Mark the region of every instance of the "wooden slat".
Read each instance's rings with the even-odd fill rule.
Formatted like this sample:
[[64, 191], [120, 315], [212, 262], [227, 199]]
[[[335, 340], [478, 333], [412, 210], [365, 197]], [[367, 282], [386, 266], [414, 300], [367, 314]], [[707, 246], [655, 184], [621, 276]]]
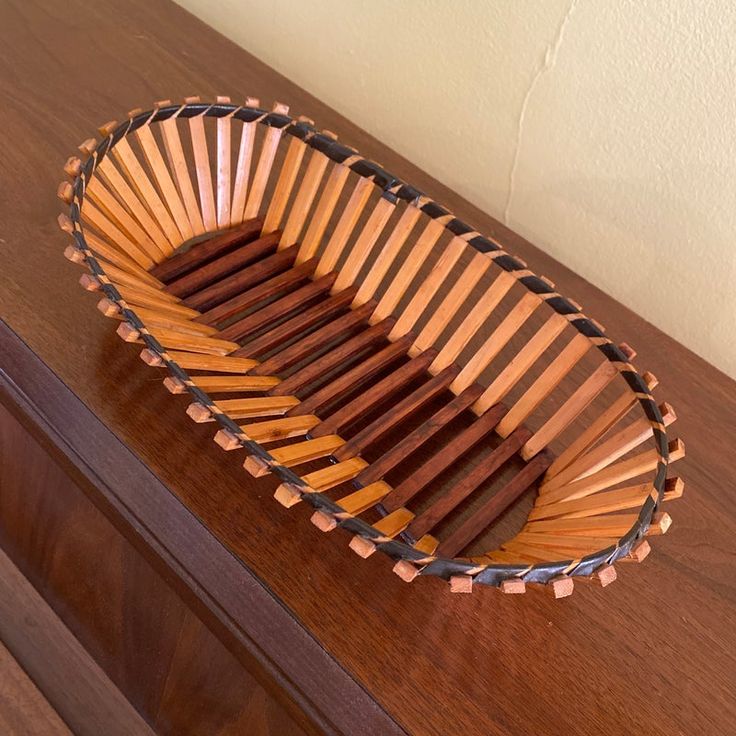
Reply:
[[428, 223], [416, 242], [412, 247], [403, 264], [380, 300], [372, 320], [377, 321], [392, 314], [427, 258], [431, 250], [445, 231], [442, 221], [432, 219]]
[[115, 247], [109, 244], [90, 231], [88, 229], [85, 233], [85, 238], [91, 250], [120, 269], [126, 271], [141, 280], [156, 288], [163, 286], [147, 271], [130, 258], [127, 254], [121, 252]]
[[[290, 408], [298, 403], [298, 398], [291, 396], [283, 396], [279, 397], [254, 397], [222, 400], [215, 402], [216, 410], [225, 414], [232, 419], [252, 418], [264, 416], [281, 416]], [[210, 421], [214, 419], [205, 408], [206, 416], [202, 415], [199, 411], [195, 411], [194, 407], [201, 406], [195, 403], [191, 405], [187, 411], [189, 415], [197, 421]]]
[[[176, 116], [159, 123], [169, 166], [173, 174], [194, 235], [198, 236], [204, 233], [205, 229], [198, 203], [196, 197], [187, 162], [179, 133]], [[158, 104], [162, 106], [170, 103], [166, 102]]]
[[472, 386], [439, 410], [385, 453], [362, 472], [358, 479], [361, 484], [367, 485], [378, 480], [412, 453], [428, 441], [465, 410], [469, 408], [483, 390], [478, 386]]
[[477, 380], [480, 375], [497, 356], [541, 303], [540, 299], [534, 294], [526, 292], [514, 306], [471, 358], [465, 364], [453, 386], [453, 391], [458, 393]]
[[[269, 127], [264, 136], [258, 161], [244, 210], [244, 219], [258, 216], [280, 139], [283, 133], [283, 129], [273, 127]], [[283, 115], [288, 114], [288, 106], [276, 102], [273, 108], [273, 112]]]
[[279, 383], [279, 379], [274, 376], [264, 376], [242, 375], [233, 376], [229, 375], [200, 375], [191, 377], [194, 385], [206, 392], [218, 393], [223, 392], [252, 391], [265, 391]]
[[474, 466], [434, 503], [417, 517], [408, 528], [408, 533], [414, 538], [419, 538], [428, 533], [504, 465], [518, 450], [531, 434], [527, 428], [521, 428], [513, 433], [499, 445], [494, 448], [485, 448], [482, 457], [478, 458]]
[[334, 231], [320, 259], [315, 273], [318, 277], [334, 270], [347, 243], [367, 203], [374, 185], [370, 179], [360, 177], [357, 181], [349, 200], [342, 212]]
[[115, 287], [123, 300], [133, 308], [140, 307], [155, 309], [156, 311], [173, 317], [191, 320], [195, 318], [200, 314], [196, 311], [177, 303], [160, 299], [158, 294], [153, 294], [145, 292], [133, 287], [118, 285]]
[[[286, 467], [293, 467], [325, 457], [329, 456], [335, 448], [340, 446], [344, 441], [334, 434], [319, 438], [296, 443], [271, 450], [270, 453], [275, 462]], [[264, 474], [263, 470], [262, 461], [251, 456], [245, 460], [243, 467], [257, 477]]]
[[[413, 229], [421, 214], [421, 210], [409, 204], [404, 211], [371, 264], [370, 270], [362, 282], [355, 299], [355, 305], [361, 305], [372, 299], [376, 291]], [[371, 323], [377, 323], [380, 319], [373, 319]]]
[[412, 330], [436, 293], [448, 277], [463, 251], [467, 247], [465, 242], [456, 236], [442, 253], [425, 280], [421, 284], [408, 304], [398, 317], [395, 327], [389, 335], [389, 339], [394, 340]]
[[573, 393], [564, 403], [545, 423], [522, 448], [521, 455], [527, 460], [547, 446], [576, 419], [597, 396], [601, 393], [618, 374], [617, 368], [611, 363], [607, 361], [599, 366]]
[[368, 464], [359, 457], [354, 457], [331, 465], [303, 476], [303, 479], [313, 492], [323, 492], [335, 487], [352, 479]]
[[[235, 343], [210, 337], [184, 334], [180, 332], [160, 327], [153, 327], [147, 331], [162, 345], [167, 348], [172, 348], [194, 352], [215, 355], [227, 355], [239, 346]], [[118, 328], [117, 333], [127, 342], [139, 341], [140, 333], [127, 322], [123, 322]]]
[[331, 370], [365, 351], [375, 343], [384, 338], [393, 324], [392, 320], [373, 326], [341, 344], [287, 378], [278, 386], [272, 390], [272, 394], [277, 395], [283, 392], [294, 393], [309, 385]]
[[430, 379], [385, 413], [376, 419], [352, 437], [334, 454], [339, 461], [358, 454], [390, 431], [448, 388], [457, 371], [456, 367], [450, 366], [444, 371]]
[[[198, 370], [217, 371], [225, 373], [246, 373], [255, 365], [255, 361], [247, 359], [227, 356], [204, 355], [171, 350], [166, 353], [168, 358], [184, 369], [191, 370]], [[149, 365], [164, 365], [160, 358], [146, 348], [141, 354], [141, 358]]]
[[[217, 332], [213, 328], [194, 322], [189, 318], [173, 315], [167, 310], [152, 309], [135, 305], [126, 305], [135, 310], [136, 315], [149, 327], [161, 327], [197, 335], [212, 336]], [[120, 306], [105, 297], [97, 304], [99, 311], [108, 316], [116, 316], [120, 319], [126, 319], [122, 316]]]
[[474, 407], [474, 411], [481, 412], [504, 398], [507, 394], [525, 374], [564, 329], [568, 322], [562, 315], [553, 314], [526, 343], [517, 354], [497, 376], [489, 386]]
[[[223, 117], [218, 117], [216, 122], [217, 142], [217, 224], [219, 229], [226, 229], [231, 225], [231, 143], [232, 113]], [[215, 100], [219, 103], [230, 104], [231, 98], [219, 95]]]
[[[231, 226], [237, 226], [245, 217], [244, 213], [250, 176], [250, 171], [253, 154], [257, 121], [242, 123], [239, 150], [236, 166], [236, 173], [231, 208]], [[245, 107], [258, 108], [260, 103], [258, 99], [250, 97], [245, 100]]]
[[242, 425], [241, 430], [251, 439], [260, 443], [265, 443], [302, 436], [308, 432], [319, 423], [319, 418], [314, 415], [300, 415], [291, 417], [285, 417], [261, 422]]
[[[188, 119], [192, 147], [195, 165], [200, 203], [200, 210], [206, 231], [214, 231], [218, 228], [210, 161], [207, 145], [203, 113]], [[200, 103], [199, 97], [184, 98], [186, 103]]]
[[311, 152], [310, 159], [289, 213], [279, 247], [284, 248], [298, 242], [329, 161], [326, 155], [316, 149]]
[[476, 420], [468, 427], [459, 432], [434, 455], [426, 460], [422, 465], [392, 491], [383, 502], [386, 510], [391, 511], [406, 505], [411, 499], [481, 441], [489, 435], [505, 412], [505, 407], [498, 405]]
[[440, 305], [419, 334], [410, 349], [409, 354], [414, 355], [434, 345], [436, 341], [464, 303], [480, 279], [490, 266], [491, 262], [487, 256], [477, 252], [450, 289]]
[[357, 277], [360, 270], [370, 253], [393, 211], [396, 205], [384, 198], [379, 199], [352, 248], [344, 264], [338, 271], [338, 276], [332, 291], [336, 293], [352, 285]]
[[431, 373], [437, 373], [455, 361], [468, 343], [492, 313], [509, 290], [516, 282], [513, 276], [507, 272], [503, 271], [498, 275], [489, 288], [476, 302], [460, 325], [440, 351], [436, 360], [430, 368]]
[[299, 138], [292, 137], [288, 145], [284, 160], [280, 169], [279, 175], [264, 218], [263, 233], [271, 233], [280, 228], [284, 213], [305, 153], [307, 146], [305, 142]]
[[550, 456], [544, 452], [537, 455], [512, 479], [452, 532], [445, 540], [441, 542], [438, 551], [439, 556], [455, 557], [489, 526], [509, 505], [527, 491], [544, 472], [550, 463]]
[[572, 339], [512, 407], [500, 423], [496, 431], [501, 437], [506, 437], [524, 422], [534, 411], [555, 389], [590, 348], [592, 344], [588, 338], [581, 334], [577, 334]]

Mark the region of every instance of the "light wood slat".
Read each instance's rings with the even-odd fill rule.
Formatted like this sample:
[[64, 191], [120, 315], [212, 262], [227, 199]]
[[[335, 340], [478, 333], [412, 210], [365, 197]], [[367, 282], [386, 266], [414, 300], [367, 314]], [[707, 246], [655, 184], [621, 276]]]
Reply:
[[154, 262], [160, 259], [162, 254], [148, 234], [108, 189], [104, 185], [101, 178], [93, 177], [85, 184], [85, 193], [100, 209], [114, 223]]
[[[179, 301], [174, 297], [167, 295], [161, 291], [161, 287], [152, 285], [150, 281], [139, 278], [126, 271], [109, 263], [104, 265], [105, 273], [105, 277], [99, 277], [103, 282], [106, 277], [110, 284], [117, 287], [118, 284], [125, 286], [131, 286], [154, 297], [168, 298], [174, 302]], [[80, 281], [85, 287], [91, 290], [98, 290], [94, 284], [99, 284], [98, 280], [88, 274], [84, 274]], [[89, 286], [84, 283], [89, 281]]]
[[144, 125], [135, 132], [145, 159], [177, 229], [181, 240], [187, 240], [193, 237], [193, 232], [189, 218], [177, 191], [161, 152], [157, 143], [150, 125]]
[[[163, 347], [215, 355], [226, 355], [239, 347], [236, 343], [205, 336], [191, 335], [160, 327], [153, 327], [147, 330]], [[126, 342], [135, 342], [140, 340], [140, 332], [134, 328], [127, 322], [123, 322], [118, 328], [117, 332]]]
[[535, 294], [525, 293], [471, 358], [468, 360], [452, 386], [452, 390], [457, 394], [476, 381], [481, 374], [503, 349], [531, 315], [540, 306], [541, 301]]
[[395, 204], [384, 198], [380, 198], [376, 204], [361, 232], [354, 244], [344, 264], [338, 272], [338, 276], [332, 289], [333, 293], [340, 292], [353, 284], [363, 264], [373, 248], [388, 220], [395, 209]]
[[[217, 155], [217, 227], [224, 230], [230, 226], [231, 218], [231, 140], [232, 114], [222, 117], [218, 117], [216, 123]], [[231, 98], [224, 96], [218, 96], [215, 100], [219, 103], [230, 104]]]
[[[343, 440], [338, 435], [329, 435], [322, 437], [288, 445], [269, 451], [272, 457], [276, 463], [285, 467], [293, 467], [322, 458], [329, 456], [331, 452], [342, 444]], [[244, 467], [256, 477], [264, 475], [268, 470], [261, 459], [250, 456], [244, 461]]]
[[585, 335], [577, 334], [572, 339], [512, 407], [499, 425], [497, 431], [500, 436], [506, 437], [525, 421], [565, 378], [578, 362], [587, 352], [593, 344]]
[[303, 479], [313, 492], [323, 492], [337, 486], [354, 478], [367, 464], [362, 458], [354, 457], [344, 461], [331, 465], [303, 476]]
[[254, 391], [265, 391], [279, 383], [279, 378], [272, 376], [261, 376], [239, 375], [235, 376], [223, 375], [200, 375], [191, 377], [193, 384], [204, 391], [216, 393], [221, 392]]
[[158, 258], [150, 254], [153, 259], [158, 262], [162, 260], [173, 252], [173, 247], [141, 201], [137, 194], [125, 179], [110, 158], [103, 158], [97, 162], [96, 174], [100, 174], [109, 187], [139, 222], [154, 243], [159, 252]]
[[139, 306], [151, 308], [165, 314], [184, 319], [193, 319], [199, 315], [198, 312], [175, 302], [160, 298], [158, 293], [152, 294], [129, 286], [117, 285], [116, 288], [123, 300], [133, 307]]
[[412, 282], [421, 267], [426, 260], [431, 250], [444, 232], [444, 224], [438, 220], [430, 220], [412, 248], [406, 259], [379, 302], [370, 320], [373, 324], [392, 314]]
[[524, 563], [555, 562], [570, 561], [577, 557], [582, 557], [566, 551], [560, 551], [538, 547], [513, 540], [510, 540], [502, 545], [502, 551], [508, 552], [517, 560]]
[[90, 201], [86, 199], [83, 203], [81, 211], [82, 218], [95, 228], [122, 252], [135, 262], [140, 268], [147, 269], [153, 267], [154, 261], [148, 254], [143, 251], [124, 233], [97, 209]]
[[[257, 121], [242, 123], [239, 150], [236, 166], [236, 174], [231, 207], [231, 226], [235, 226], [241, 223], [245, 218], [244, 212], [246, 203], [249, 179], [254, 147]], [[245, 107], [256, 108], [260, 105], [259, 99], [250, 97], [245, 102]]]
[[349, 165], [350, 159], [342, 164], [335, 164], [330, 173], [299, 249], [296, 260], [297, 265], [310, 260], [316, 255], [317, 251], [350, 173]]
[[[550, 467], [540, 488], [540, 492], [544, 492], [546, 484], [550, 478], [554, 477], [573, 461], [596, 443], [638, 403], [638, 399], [628, 388], [607, 408], [576, 438], [563, 450]], [[654, 389], [658, 382], [655, 376], [650, 373], [644, 373], [643, 378], [650, 391]]]
[[516, 282], [515, 278], [507, 272], [503, 271], [498, 275], [489, 288], [476, 302], [458, 328], [440, 351], [437, 357], [429, 369], [431, 373], [436, 374], [454, 362], [468, 343], [492, 313], [506, 294]]
[[547, 446], [575, 420], [587, 407], [609, 384], [618, 374], [616, 366], [606, 360], [583, 382], [565, 402], [544, 424], [525, 445], [520, 453], [524, 459], [528, 460], [543, 448]]
[[[372, 299], [381, 282], [397, 256], [410, 234], [421, 214], [420, 210], [413, 205], [407, 206], [376, 256], [366, 277], [361, 284], [354, 301], [354, 306], [359, 306]], [[372, 319], [371, 324], [381, 321]]]
[[[639, 509], [648, 497], [654, 494], [653, 484], [649, 483], [643, 483], [614, 490], [600, 492], [574, 500], [562, 501], [542, 506], [537, 505], [531, 510], [528, 518], [529, 522], [552, 518], [567, 519], [576, 519], [633, 509]], [[674, 500], [682, 496], [684, 485], [681, 479], [676, 477], [667, 479], [663, 496], [663, 501]]]
[[328, 164], [330, 161], [326, 155], [316, 149], [311, 152], [310, 159], [291, 208], [282, 235], [279, 247], [284, 248], [298, 242]]
[[[258, 363], [254, 360], [227, 356], [205, 355], [179, 351], [171, 350], [166, 352], [167, 358], [175, 363], [181, 368], [189, 370], [199, 370], [216, 371], [226, 373], [246, 373]], [[144, 349], [141, 354], [141, 359], [149, 365], [156, 366], [165, 365], [160, 357], [148, 349]]]
[[357, 515], [372, 507], [387, 495], [391, 489], [389, 485], [382, 481], [377, 481], [366, 486], [336, 501], [348, 514]]
[[498, 375], [486, 390], [473, 408], [473, 410], [480, 413], [502, 400], [564, 329], [568, 322], [562, 315], [553, 314], [539, 329], [517, 354]]
[[[188, 118], [190, 136], [194, 158], [200, 203], [200, 210], [206, 231], [215, 231], [217, 227], [217, 220], [210, 161], [207, 146], [203, 114]], [[185, 103], [197, 103], [201, 101], [198, 97], [185, 98]]]
[[168, 210], [158, 195], [154, 186], [132, 149], [126, 138], [121, 138], [112, 150], [112, 154], [135, 190], [139, 193], [143, 202], [166, 236], [172, 250], [182, 242], [182, 237]]
[[[176, 115], [159, 123], [165, 150], [170, 169], [173, 173], [192, 231], [193, 235], [197, 236], [204, 233], [205, 229], [200, 210], [194, 190], [178, 128]], [[158, 104], [162, 107], [170, 104], [169, 100]]]
[[155, 288], [161, 288], [162, 285], [143, 268], [134, 261], [131, 257], [109, 244], [89, 230], [85, 231], [85, 239], [90, 249], [104, 259], [120, 269], [127, 272]]
[[[587, 477], [541, 495], [537, 497], [536, 505], [544, 506], [563, 501], [567, 501], [585, 497], [609, 488], [617, 484], [655, 470], [659, 461], [659, 456], [657, 450], [653, 449], [638, 454], [609, 466]], [[684, 456], [684, 444], [679, 440], [673, 440], [670, 444], [670, 462], [674, 462]]]
[[455, 236], [440, 256], [425, 280], [421, 284], [407, 306], [400, 314], [394, 327], [389, 335], [389, 339], [394, 340], [405, 335], [414, 328], [415, 324], [424, 312], [435, 295], [448, 277], [463, 251], [467, 247], [465, 241]]
[[[280, 397], [254, 397], [222, 400], [215, 402], [215, 411], [226, 415], [233, 420], [266, 416], [281, 416], [290, 408], [299, 402], [298, 398], [291, 396], [282, 396]], [[187, 408], [188, 415], [197, 422], [206, 422], [215, 420], [209, 409], [195, 402]]]
[[273, 232], [280, 228], [281, 222], [307, 147], [304, 141], [293, 136], [289, 143], [264, 220], [263, 230], [264, 234]]
[[[553, 490], [568, 483], [588, 476], [609, 465], [640, 445], [653, 436], [652, 425], [648, 418], [641, 417], [628, 426], [622, 429], [581, 456], [556, 476], [544, 485], [545, 492]], [[663, 417], [663, 424], [666, 428], [675, 421], [676, 417], [670, 405], [664, 404], [659, 407]]]
[[320, 422], [319, 418], [314, 415], [296, 415], [298, 416], [285, 417], [241, 426], [241, 430], [251, 439], [261, 443], [265, 443], [302, 436], [308, 432]]
[[[263, 139], [257, 166], [253, 177], [251, 187], [247, 197], [244, 213], [244, 219], [249, 219], [257, 217], [261, 206], [277, 149], [283, 133], [283, 128], [268, 127]], [[278, 103], [273, 106], [273, 112], [284, 115], [288, 113], [288, 106]]]
[[315, 276], [319, 277], [334, 270], [347, 243], [367, 203], [374, 185], [370, 179], [360, 177], [357, 181], [349, 200], [342, 212], [334, 231], [322, 255], [315, 271]]
[[[589, 537], [606, 536], [623, 537], [639, 520], [639, 513], [615, 514], [596, 515], [580, 518], [562, 518], [534, 521], [526, 524], [522, 531], [534, 534], [540, 533], [545, 534], [558, 533], [570, 536]], [[671, 517], [665, 512], [659, 512], [653, 517], [651, 526], [647, 532], [647, 537], [666, 533], [672, 522]]]
[[[137, 316], [148, 326], [168, 328], [196, 335], [211, 336], [215, 334], [216, 330], [206, 325], [202, 325], [194, 322], [189, 318], [172, 315], [169, 310], [152, 309], [135, 305], [127, 304], [128, 308], [133, 308]], [[121, 313], [120, 306], [105, 297], [97, 305], [98, 309], [107, 316], [114, 316], [120, 319], [126, 319]]]
[[440, 305], [415, 340], [409, 351], [409, 355], [413, 356], [433, 346], [436, 341], [464, 303], [482, 276], [491, 265], [490, 259], [482, 253], [476, 253], [471, 261], [457, 280], [450, 289]]

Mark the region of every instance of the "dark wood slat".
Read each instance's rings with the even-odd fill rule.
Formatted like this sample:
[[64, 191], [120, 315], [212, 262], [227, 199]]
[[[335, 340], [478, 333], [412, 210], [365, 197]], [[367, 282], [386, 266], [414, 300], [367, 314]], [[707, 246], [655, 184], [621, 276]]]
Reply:
[[413, 340], [413, 336], [405, 336], [395, 342], [391, 343], [378, 352], [370, 356], [363, 362], [340, 376], [307, 398], [287, 413], [289, 415], [315, 413], [340, 394], [358, 387], [405, 354]]
[[389, 493], [383, 501], [384, 508], [390, 512], [405, 505], [412, 498], [471, 449], [492, 431], [506, 412], [506, 407], [501, 404], [497, 404], [487, 411], [469, 426], [458, 434], [435, 455], [427, 460], [421, 467]]
[[381, 416], [364, 428], [333, 453], [334, 457], [339, 461], [358, 455], [366, 448], [378, 440], [430, 401], [446, 390], [459, 372], [457, 366], [451, 365], [425, 383]]
[[521, 426], [494, 449], [488, 448], [477, 464], [468, 474], [464, 476], [445, 494], [421, 514], [415, 518], [406, 531], [417, 540], [429, 531], [450, 513], [492, 475], [519, 450], [532, 434], [530, 430]]
[[441, 542], [437, 552], [439, 556], [455, 557], [495, 520], [504, 510], [536, 482], [551, 464], [552, 456], [546, 449], [536, 456], [509, 482], [451, 534], [445, 541]]
[[202, 311], [208, 310], [218, 305], [239, 293], [245, 291], [290, 267], [296, 257], [298, 246], [294, 245], [278, 252], [257, 263], [253, 264], [222, 280], [186, 298], [183, 303], [187, 306]]
[[396, 321], [392, 318], [388, 318], [374, 325], [338, 346], [283, 381], [269, 392], [273, 395], [292, 395], [335, 367], [363, 352], [374, 343], [385, 337], [390, 332]]
[[280, 232], [274, 232], [241, 245], [234, 250], [223, 254], [169, 283], [164, 290], [173, 295], [184, 298], [194, 293], [275, 252], [280, 238]]
[[336, 273], [332, 272], [293, 291], [235, 322], [218, 333], [218, 338], [234, 341], [244, 341], [252, 334], [278, 320], [282, 320], [296, 309], [303, 308], [307, 304], [330, 289], [336, 278]]
[[[436, 355], [437, 351], [429, 349], [412, 359], [359, 395], [353, 400], [325, 419], [312, 430], [311, 434], [316, 437], [336, 433], [395, 394], [425, 373], [427, 368]], [[389, 411], [394, 409], [390, 406]]]
[[483, 388], [477, 384], [473, 384], [444, 407], [439, 410], [429, 419], [418, 427], [376, 461], [372, 463], [357, 476], [357, 482], [362, 485], [367, 485], [380, 479], [409, 455], [420, 447], [461, 413], [472, 405], [483, 392]]
[[251, 219], [232, 229], [215, 235], [210, 239], [194, 245], [185, 252], [178, 253], [152, 268], [150, 272], [155, 277], [165, 283], [169, 282], [257, 237], [261, 231], [262, 223], [257, 219]]
[[319, 260], [315, 258], [291, 268], [247, 290], [208, 310], [194, 320], [200, 323], [212, 325], [225, 321], [236, 314], [246, 310], [262, 301], [270, 298], [283, 291], [287, 290], [308, 278], [312, 274]]
[[349, 287], [349, 288], [317, 304], [251, 341], [241, 349], [234, 351], [232, 355], [238, 357], [256, 357], [268, 352], [284, 342], [326, 320], [348, 307], [357, 292], [357, 287]]
[[376, 302], [371, 300], [357, 308], [349, 310], [346, 314], [327, 324], [258, 365], [249, 372], [253, 375], [275, 375], [314, 354], [321, 348], [354, 329], [368, 318], [375, 308]]

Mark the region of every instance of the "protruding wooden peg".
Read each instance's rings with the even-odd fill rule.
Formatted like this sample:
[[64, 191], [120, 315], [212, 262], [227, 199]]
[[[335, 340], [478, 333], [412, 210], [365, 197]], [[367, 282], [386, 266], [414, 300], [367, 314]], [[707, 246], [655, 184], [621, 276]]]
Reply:
[[631, 551], [628, 556], [620, 558], [620, 562], [635, 562], [640, 563], [648, 556], [651, 551], [651, 547], [646, 540], [641, 540]]
[[216, 97], [216, 102], [220, 104], [229, 104], [231, 103], [231, 99], [229, 96], [219, 95], [217, 96]]
[[76, 178], [81, 170], [81, 160], [77, 157], [73, 156], [69, 157], [64, 165], [64, 170], [67, 175], [71, 178]]
[[248, 456], [242, 465], [248, 473], [249, 472], [253, 477], [262, 477], [270, 473], [270, 467], [263, 459], [257, 456]]
[[453, 593], [471, 593], [473, 588], [473, 578], [468, 575], [453, 575], [450, 579], [450, 591]]
[[169, 376], [164, 379], [163, 383], [165, 388], [172, 394], [182, 394], [187, 393], [187, 388], [185, 383], [178, 378], [171, 376]]
[[349, 546], [356, 554], [365, 559], [371, 556], [375, 552], [377, 548], [374, 542], [359, 535], [355, 535], [350, 541]]
[[679, 477], [673, 477], [666, 480], [665, 485], [663, 500], [667, 501], [679, 498], [683, 495], [685, 482]]
[[202, 423], [214, 420], [213, 419], [211, 411], [205, 406], [198, 402], [194, 402], [189, 405], [186, 411], [187, 415], [194, 421], [198, 423]]
[[183, 101], [186, 104], [195, 104], [201, 102], [201, 100], [200, 96], [188, 96], [190, 97], [185, 97]]
[[88, 156], [92, 154], [96, 147], [97, 143], [96, 139], [90, 138], [82, 142], [78, 147], [81, 152]]
[[609, 564], [605, 564], [595, 570], [591, 576], [591, 580], [603, 587], [605, 587], [614, 582], [617, 578], [617, 573], [614, 566]]
[[103, 314], [108, 317], [116, 316], [120, 314], [120, 309], [118, 305], [107, 297], [103, 297], [97, 304], [97, 309]]
[[665, 534], [669, 529], [672, 523], [672, 517], [666, 512], [658, 512], [653, 518], [650, 526], [647, 532], [647, 536], [656, 536]]
[[[80, 250], [74, 246], [68, 245], [64, 251], [64, 256], [70, 261], [74, 263], [80, 264], [84, 262], [85, 258], [84, 254]], [[90, 274], [84, 274], [88, 276]]]
[[80, 277], [79, 282], [84, 289], [88, 291], [99, 291], [101, 288], [101, 284], [99, 280], [95, 277], [90, 274], [85, 273]]
[[123, 322], [118, 327], [116, 331], [119, 336], [126, 342], [134, 342], [140, 338], [140, 332], [128, 322]]
[[227, 451], [236, 450], [242, 446], [238, 438], [233, 433], [226, 429], [220, 429], [216, 434], [214, 438], [215, 443], [223, 449]]
[[275, 102], [272, 109], [272, 112], [283, 115], [287, 115], [289, 111], [289, 106], [279, 102]]
[[627, 361], [631, 361], [635, 358], [637, 354], [635, 350], [630, 346], [626, 343], [621, 343], [618, 347], [624, 354], [627, 360]]
[[140, 356], [141, 360], [148, 365], [154, 367], [160, 367], [164, 365], [163, 359], [153, 351], [148, 348], [145, 348], [141, 351]]
[[323, 532], [327, 532], [331, 531], [337, 527], [337, 521], [334, 516], [329, 515], [319, 510], [314, 512], [310, 518], [311, 523], [321, 531]]
[[127, 117], [131, 119], [143, 112], [143, 108], [134, 108], [127, 112]]
[[245, 101], [245, 105], [246, 107], [257, 108], [260, 106], [260, 102], [259, 98], [251, 97], [247, 97]]
[[64, 181], [59, 184], [57, 191], [57, 197], [63, 201], [67, 204], [71, 204], [73, 200], [74, 196], [73, 189], [71, 185], [68, 181]]
[[166, 100], [161, 100], [154, 103], [154, 108], [158, 110], [159, 108], [170, 106], [173, 102], [169, 99], [164, 99]]
[[72, 234], [74, 232], [74, 228], [72, 220], [64, 213], [60, 213], [57, 217], [57, 222], [59, 226], [62, 231], [68, 234]]
[[290, 508], [301, 501], [301, 494], [291, 484], [282, 484], [277, 487], [273, 497], [282, 505], [287, 508]]
[[499, 586], [500, 591], [505, 594], [522, 594], [526, 592], [526, 586], [523, 580], [519, 578], [509, 578], [501, 582]]
[[573, 578], [565, 575], [560, 575], [550, 580], [547, 584], [548, 589], [554, 598], [558, 599], [572, 595], [574, 588], [574, 583]]
[[393, 570], [394, 573], [405, 582], [410, 583], [418, 576], [419, 572], [418, 568], [413, 564], [406, 560], [400, 560], [394, 565]]
[[112, 120], [98, 127], [98, 132], [104, 137], [109, 136], [115, 130], [118, 125], [118, 121]]

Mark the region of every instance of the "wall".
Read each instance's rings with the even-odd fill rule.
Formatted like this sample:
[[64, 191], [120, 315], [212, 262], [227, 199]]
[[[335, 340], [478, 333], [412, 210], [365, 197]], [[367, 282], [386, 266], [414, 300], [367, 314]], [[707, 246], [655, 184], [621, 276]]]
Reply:
[[736, 107], [732, 81], [736, 58], [736, 7], [728, 2], [585, 0], [318, 0], [178, 0], [183, 6], [544, 249], [723, 370], [736, 378], [736, 248], [732, 242], [736, 223], [736, 167], [732, 145]]

